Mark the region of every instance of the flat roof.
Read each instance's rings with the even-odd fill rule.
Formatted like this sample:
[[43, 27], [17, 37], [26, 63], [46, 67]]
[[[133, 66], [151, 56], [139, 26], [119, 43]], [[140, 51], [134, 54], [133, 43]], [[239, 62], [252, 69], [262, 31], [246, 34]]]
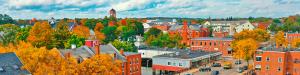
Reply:
[[232, 41], [234, 39], [232, 38], [223, 38], [209, 37], [201, 37], [197, 38], [190, 39], [192, 40], [219, 40], [228, 41]]
[[186, 59], [191, 59], [199, 57], [213, 54], [217, 53], [219, 52], [207, 52], [200, 50], [185, 50], [181, 51], [173, 53], [164, 54], [155, 56], [152, 57], [154, 58], [165, 57], [169, 58], [173, 58]]

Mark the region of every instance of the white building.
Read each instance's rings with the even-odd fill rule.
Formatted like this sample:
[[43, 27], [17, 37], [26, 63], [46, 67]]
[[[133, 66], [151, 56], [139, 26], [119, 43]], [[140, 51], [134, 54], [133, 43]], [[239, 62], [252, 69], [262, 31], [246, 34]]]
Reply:
[[213, 31], [218, 32], [228, 32], [230, 36], [231, 35], [232, 35], [236, 32], [241, 32], [241, 31], [246, 29], [253, 30], [255, 27], [247, 20], [240, 20], [236, 21], [206, 21], [204, 24], [205, 28], [206, 27], [212, 26], [213, 30]]

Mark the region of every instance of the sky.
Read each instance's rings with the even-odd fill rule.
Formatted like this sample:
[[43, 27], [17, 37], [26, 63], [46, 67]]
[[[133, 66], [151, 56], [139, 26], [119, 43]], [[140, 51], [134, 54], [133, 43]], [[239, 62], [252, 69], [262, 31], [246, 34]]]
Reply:
[[248, 16], [257, 17], [283, 17], [291, 15], [300, 14], [300, 0], [0, 0], [0, 14], [7, 14], [16, 19], [29, 19], [33, 18], [42, 19], [47, 19], [51, 17], [58, 18], [102, 18], [108, 15], [108, 11], [113, 8], [117, 11], [117, 18], [133, 18], [156, 17], [171, 17], [194, 18], [209, 18], [207, 17], [216, 18], [223, 18], [232, 16], [235, 17], [250, 17]]

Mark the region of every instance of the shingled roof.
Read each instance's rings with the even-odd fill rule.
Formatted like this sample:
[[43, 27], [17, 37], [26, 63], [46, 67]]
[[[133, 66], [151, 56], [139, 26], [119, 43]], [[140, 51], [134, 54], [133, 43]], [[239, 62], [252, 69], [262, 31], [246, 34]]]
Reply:
[[30, 75], [30, 72], [27, 70], [22, 70], [21, 68], [23, 65], [19, 59], [16, 55], [15, 53], [11, 52], [7, 53], [1, 53], [0, 56], [0, 75]]

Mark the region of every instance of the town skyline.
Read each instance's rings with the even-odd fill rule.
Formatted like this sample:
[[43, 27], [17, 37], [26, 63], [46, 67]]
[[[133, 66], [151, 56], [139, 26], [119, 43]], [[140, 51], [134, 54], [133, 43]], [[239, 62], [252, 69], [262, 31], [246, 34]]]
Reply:
[[30, 19], [34, 18], [41, 19], [48, 19], [52, 17], [60, 19], [63, 18], [102, 18], [108, 15], [106, 11], [113, 8], [118, 12], [117, 17], [122, 18], [135, 18], [158, 17], [168, 17], [191, 18], [209, 18], [207, 17], [216, 18], [237, 17], [241, 18], [256, 17], [271, 17], [273, 18], [284, 17], [292, 15], [300, 14], [300, 8], [296, 8], [300, 6], [300, 1], [296, 0], [261, 0], [257, 1], [245, 0], [240, 1], [240, 0], [194, 0], [183, 1], [179, 0], [141, 0], [137, 1], [133, 0], [124, 1], [112, 0], [114, 1], [106, 0], [100, 0], [102, 1], [94, 0], [89, 1], [79, 0], [74, 0], [70, 1], [66, 0], [37, 0], [39, 1], [32, 0], [28, 1], [22, 0], [11, 0], [7, 1], [1, 0], [0, 1], [4, 5], [0, 5], [1, 9], [0, 10], [1, 14], [7, 14], [12, 16], [12, 18], [19, 19]]

